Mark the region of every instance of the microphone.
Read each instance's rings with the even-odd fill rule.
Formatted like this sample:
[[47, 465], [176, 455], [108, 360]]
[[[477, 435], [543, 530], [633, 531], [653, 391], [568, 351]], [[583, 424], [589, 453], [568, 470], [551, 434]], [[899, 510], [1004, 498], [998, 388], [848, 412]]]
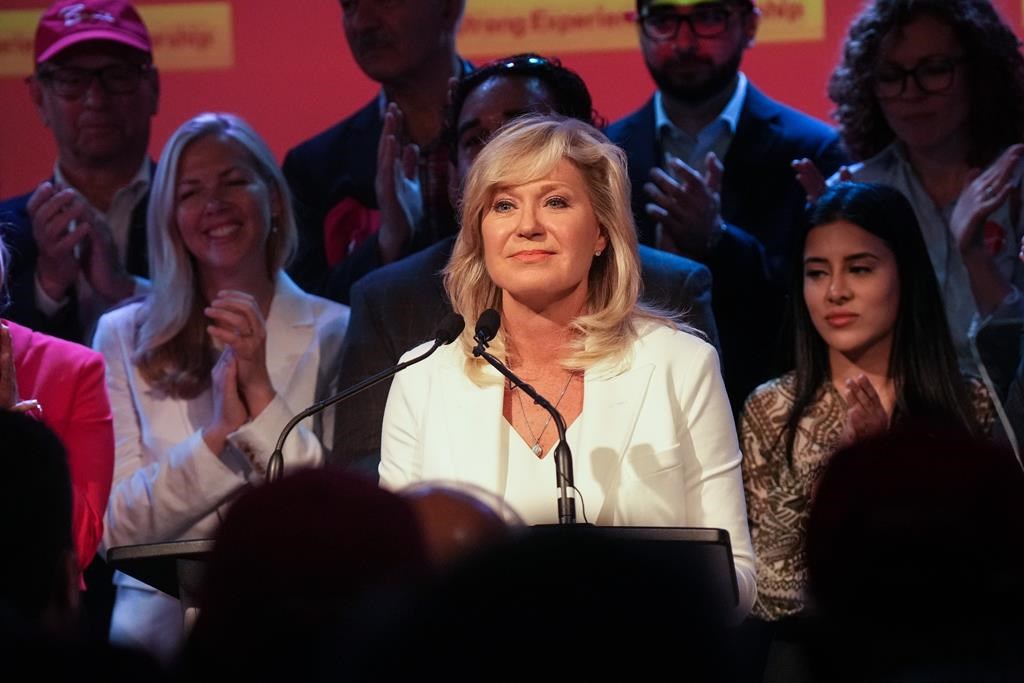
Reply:
[[280, 479], [283, 473], [283, 444], [294, 427], [305, 418], [318, 413], [339, 402], [347, 399], [393, 376], [402, 370], [426, 359], [442, 346], [449, 344], [458, 338], [465, 326], [463, 317], [453, 312], [449, 312], [433, 331], [434, 342], [429, 350], [416, 357], [386, 369], [350, 387], [335, 395], [318, 402], [293, 417], [282, 430], [268, 464], [266, 479], [268, 483]]
[[481, 343], [485, 346], [496, 337], [500, 324], [500, 316], [496, 310], [492, 308], [487, 308], [479, 317], [475, 329], [474, 340]]
[[574, 481], [571, 452], [566, 438], [566, 428], [564, 418], [553, 405], [530, 385], [522, 380], [498, 359], [486, 351], [487, 346], [497, 334], [500, 324], [500, 316], [494, 308], [488, 308], [480, 315], [476, 324], [474, 338], [477, 343], [473, 350], [475, 356], [481, 357], [504, 376], [509, 379], [513, 386], [519, 388], [550, 414], [558, 432], [559, 442], [556, 446], [555, 453], [556, 485], [559, 491], [558, 510], [559, 524], [571, 525], [576, 523], [575, 500], [573, 493]]

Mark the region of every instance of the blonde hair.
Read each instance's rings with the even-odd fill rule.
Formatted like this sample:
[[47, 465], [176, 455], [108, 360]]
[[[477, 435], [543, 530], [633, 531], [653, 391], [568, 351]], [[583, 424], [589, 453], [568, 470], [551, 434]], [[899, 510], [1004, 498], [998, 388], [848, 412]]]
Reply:
[[187, 121], [174, 132], [163, 149], [152, 185], [147, 217], [148, 259], [153, 293], [143, 302], [143, 315], [137, 334], [134, 361], [150, 384], [174, 397], [193, 398], [209, 385], [215, 354], [206, 329], [207, 322], [202, 312], [206, 303], [200, 286], [193, 256], [188, 252], [176, 223], [176, 188], [180, 159], [187, 147], [200, 138], [216, 136], [231, 140], [247, 151], [258, 174], [267, 185], [270, 194], [279, 196], [281, 212], [267, 239], [267, 275], [272, 281], [296, 251], [297, 231], [287, 184], [269, 147], [243, 119], [230, 113], [203, 113]]
[[[501, 290], [492, 280], [485, 266], [481, 223], [497, 188], [528, 183], [546, 177], [562, 159], [571, 162], [584, 177], [593, 210], [608, 246], [593, 260], [588, 278], [588, 296], [585, 310], [571, 325], [579, 333], [572, 352], [562, 365], [571, 370], [586, 370], [600, 361], [625, 362], [630, 345], [637, 337], [636, 321], [644, 319], [675, 327], [682, 326], [666, 314], [640, 303], [641, 268], [630, 202], [630, 188], [624, 152], [591, 125], [575, 119], [546, 115], [528, 115], [514, 120], [502, 127], [480, 152], [466, 179], [460, 209], [461, 228], [444, 275], [445, 288], [455, 310], [468, 321], [460, 340], [467, 357], [467, 371], [475, 381], [483, 381], [482, 361], [472, 356], [474, 322], [487, 307], [501, 311]], [[500, 332], [489, 348], [499, 357], [507, 355], [504, 337]]]

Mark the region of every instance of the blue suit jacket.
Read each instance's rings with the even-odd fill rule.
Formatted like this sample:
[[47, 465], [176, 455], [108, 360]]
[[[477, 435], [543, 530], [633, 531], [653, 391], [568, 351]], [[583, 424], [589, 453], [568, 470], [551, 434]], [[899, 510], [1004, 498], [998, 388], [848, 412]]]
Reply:
[[[379, 208], [375, 193], [375, 178], [377, 170], [377, 149], [383, 126], [379, 97], [374, 97], [367, 105], [347, 118], [290, 150], [284, 160], [283, 171], [295, 201], [295, 209], [299, 232], [299, 251], [287, 271], [303, 289], [348, 304], [351, 285], [364, 275], [380, 266], [376, 234], [371, 235], [340, 263], [329, 269], [324, 250], [324, 221], [329, 211], [349, 196], [370, 210]], [[424, 241], [410, 245], [411, 253], [426, 248], [431, 243]], [[472, 70], [471, 64], [463, 59], [464, 74]], [[422, 239], [432, 238], [424, 233]]]
[[[450, 309], [440, 275], [451, 254], [455, 237], [450, 237], [400, 261], [381, 268], [355, 283], [352, 289], [350, 323], [343, 346], [339, 386], [347, 387], [397, 363], [404, 353], [430, 338], [436, 325]], [[683, 311], [688, 322], [707, 336], [709, 341], [717, 347], [718, 335], [711, 309], [711, 276], [706, 268], [688, 259], [641, 246], [640, 252], [645, 300], [669, 311]], [[354, 467], [376, 477], [382, 423], [390, 382], [383, 382], [336, 408], [335, 442], [330, 459], [334, 463]]]
[[[39, 332], [83, 344], [83, 332], [78, 313], [77, 298], [73, 290], [69, 295], [69, 303], [52, 317], [47, 317], [35, 307], [35, 271], [38, 254], [38, 248], [34, 240], [27, 205], [31, 192], [0, 202], [0, 232], [10, 252], [11, 259], [7, 270], [7, 283], [10, 305], [4, 312], [4, 317]], [[148, 278], [146, 219], [149, 197], [148, 193], [137, 205], [132, 217], [129, 232], [125, 267], [130, 274]]]
[[[738, 411], [749, 392], [762, 382], [780, 373], [770, 358], [777, 354], [779, 323], [783, 316], [784, 290], [792, 234], [805, 218], [805, 195], [791, 168], [791, 161], [805, 157], [814, 161], [827, 178], [847, 161], [835, 131], [823, 123], [768, 98], [751, 84], [747, 91], [735, 133], [723, 163], [725, 168], [721, 197], [722, 213], [727, 232], [705, 262], [714, 277], [712, 302], [722, 344], [724, 378], [734, 411]], [[610, 126], [606, 134], [627, 153], [632, 191], [632, 203], [641, 243], [654, 244], [654, 222], [643, 209], [648, 200], [643, 188], [651, 169], [662, 165], [662, 153], [655, 125], [653, 97], [639, 110]]]

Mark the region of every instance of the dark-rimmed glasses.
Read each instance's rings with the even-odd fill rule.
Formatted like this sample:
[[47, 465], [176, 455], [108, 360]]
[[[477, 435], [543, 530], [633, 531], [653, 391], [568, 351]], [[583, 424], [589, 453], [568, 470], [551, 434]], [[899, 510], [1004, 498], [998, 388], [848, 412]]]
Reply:
[[729, 22], [737, 7], [719, 3], [697, 4], [692, 11], [685, 13], [669, 10], [645, 10], [637, 19], [643, 32], [649, 39], [657, 41], [668, 41], [676, 39], [681, 25], [685, 22], [694, 36], [701, 38], [713, 38], [722, 35], [728, 28]]
[[94, 69], [75, 67], [49, 67], [41, 70], [33, 77], [54, 90], [57, 95], [66, 99], [77, 99], [85, 95], [94, 80], [98, 79], [105, 92], [112, 95], [124, 95], [136, 92], [143, 78], [152, 69], [150, 64], [117, 63]]
[[884, 63], [876, 70], [875, 83], [876, 95], [881, 99], [893, 99], [902, 96], [906, 90], [908, 79], [912, 77], [919, 91], [928, 94], [941, 94], [949, 90], [954, 83], [957, 66], [965, 60], [961, 57], [941, 57], [937, 56], [924, 59], [911, 69], [906, 69], [894, 63]]

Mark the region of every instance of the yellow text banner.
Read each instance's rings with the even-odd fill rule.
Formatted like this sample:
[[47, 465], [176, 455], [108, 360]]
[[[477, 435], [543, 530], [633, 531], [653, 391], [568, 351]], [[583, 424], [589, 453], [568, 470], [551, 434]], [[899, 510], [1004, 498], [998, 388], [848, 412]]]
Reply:
[[[533, 51], [544, 54], [634, 50], [638, 49], [638, 33], [631, 16], [635, 8], [635, 0], [562, 0], [555, 4], [548, 0], [469, 0], [459, 35], [459, 51], [467, 56], [486, 55], [501, 55]], [[825, 36], [825, 19], [824, 0], [760, 0], [757, 4], [762, 15], [757, 42], [770, 43], [821, 41]]]

